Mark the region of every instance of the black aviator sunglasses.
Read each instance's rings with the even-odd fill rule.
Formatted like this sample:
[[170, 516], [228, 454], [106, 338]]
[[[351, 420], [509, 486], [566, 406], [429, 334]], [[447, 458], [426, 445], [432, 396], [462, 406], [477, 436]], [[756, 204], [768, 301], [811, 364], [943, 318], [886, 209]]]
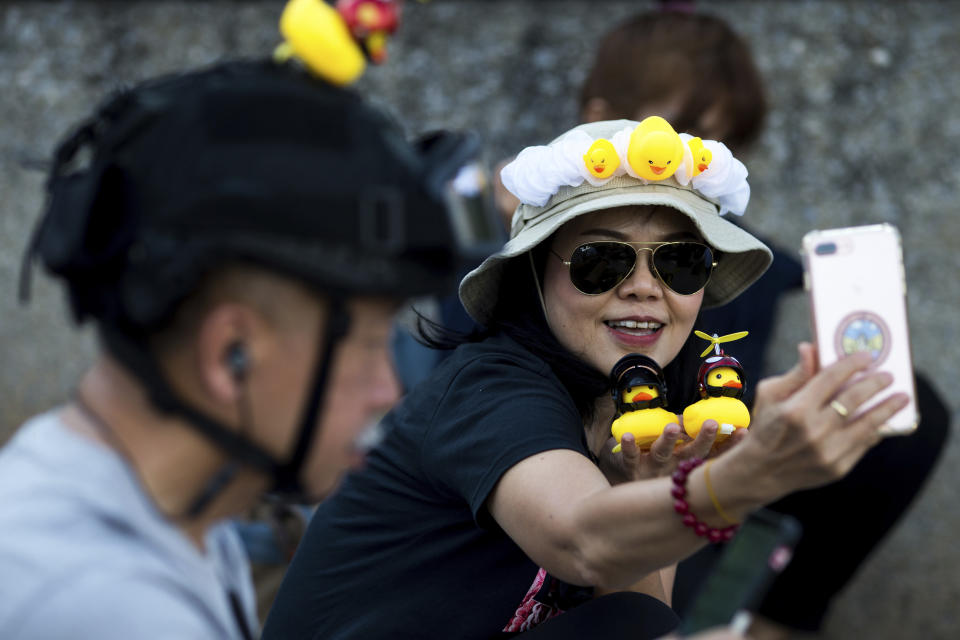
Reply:
[[632, 274], [640, 251], [651, 251], [650, 269], [654, 276], [670, 290], [679, 295], [692, 295], [706, 286], [717, 263], [713, 250], [705, 244], [689, 241], [665, 242], [639, 242], [595, 241], [582, 244], [574, 250], [570, 260], [566, 260], [551, 249], [552, 253], [568, 267], [572, 284], [582, 293], [589, 295], [599, 295], [616, 287]]

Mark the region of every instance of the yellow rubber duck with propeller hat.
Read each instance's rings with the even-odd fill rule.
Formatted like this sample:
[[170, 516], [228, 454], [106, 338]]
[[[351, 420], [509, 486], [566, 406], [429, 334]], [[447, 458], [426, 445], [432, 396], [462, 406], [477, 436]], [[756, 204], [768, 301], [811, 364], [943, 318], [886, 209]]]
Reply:
[[682, 415], [684, 430], [691, 438], [695, 438], [700, 431], [705, 420], [712, 419], [718, 421], [719, 427], [716, 441], [721, 442], [730, 436], [735, 430], [749, 428], [750, 416], [748, 409], [741, 399], [745, 390], [745, 375], [742, 367], [737, 359], [724, 353], [719, 344], [741, 339], [749, 334], [746, 330], [722, 336], [712, 335], [696, 330], [695, 335], [710, 342], [709, 346], [701, 353], [702, 357], [713, 351], [714, 355], [706, 358], [698, 373], [699, 392], [702, 399], [686, 407]]

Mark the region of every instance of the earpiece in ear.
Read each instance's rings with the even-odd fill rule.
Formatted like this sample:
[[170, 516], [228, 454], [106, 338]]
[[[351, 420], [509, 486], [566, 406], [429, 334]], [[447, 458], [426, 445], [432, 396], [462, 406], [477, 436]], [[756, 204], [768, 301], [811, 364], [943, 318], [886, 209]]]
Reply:
[[229, 346], [225, 357], [225, 361], [232, 375], [237, 382], [242, 381], [247, 374], [249, 362], [245, 347], [242, 342], [234, 342]]

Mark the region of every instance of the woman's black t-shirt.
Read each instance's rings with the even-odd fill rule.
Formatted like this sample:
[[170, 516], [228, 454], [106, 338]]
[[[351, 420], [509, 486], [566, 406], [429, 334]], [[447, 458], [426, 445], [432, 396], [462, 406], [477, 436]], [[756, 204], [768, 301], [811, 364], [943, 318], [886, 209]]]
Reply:
[[522, 602], [529, 608], [528, 593], [538, 576], [538, 568], [490, 518], [484, 503], [503, 473], [519, 461], [549, 449], [570, 449], [588, 456], [582, 424], [573, 402], [548, 366], [513, 340], [500, 334], [479, 343], [462, 345], [384, 420], [385, 438], [369, 455], [365, 467], [348, 475], [340, 489], [318, 509], [288, 571], [265, 626], [263, 638], [488, 638], [512, 627]]

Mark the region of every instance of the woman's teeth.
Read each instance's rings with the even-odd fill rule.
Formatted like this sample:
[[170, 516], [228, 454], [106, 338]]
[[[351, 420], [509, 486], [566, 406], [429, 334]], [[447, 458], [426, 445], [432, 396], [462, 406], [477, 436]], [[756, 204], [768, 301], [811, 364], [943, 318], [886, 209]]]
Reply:
[[618, 321], [609, 321], [605, 323], [610, 327], [623, 332], [636, 335], [644, 335], [652, 333], [658, 330], [663, 326], [661, 323], [643, 321], [622, 320]]

